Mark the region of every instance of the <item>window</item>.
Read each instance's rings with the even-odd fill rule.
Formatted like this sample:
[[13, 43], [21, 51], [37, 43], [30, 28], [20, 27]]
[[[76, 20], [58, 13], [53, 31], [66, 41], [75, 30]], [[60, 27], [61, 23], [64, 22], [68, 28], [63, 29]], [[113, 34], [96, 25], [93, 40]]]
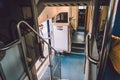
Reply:
[[68, 21], [68, 13], [67, 12], [63, 12], [59, 14], [56, 16], [56, 24], [57, 22], [60, 23], [67, 23]]

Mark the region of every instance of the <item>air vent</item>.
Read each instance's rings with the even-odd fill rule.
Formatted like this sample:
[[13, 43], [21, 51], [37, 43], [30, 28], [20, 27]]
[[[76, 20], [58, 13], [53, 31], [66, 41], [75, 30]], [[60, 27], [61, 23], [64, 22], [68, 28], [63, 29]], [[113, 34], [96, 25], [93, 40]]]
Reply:
[[76, 4], [79, 6], [81, 6], [81, 4], [79, 3]]
[[66, 1], [68, 0], [63, 1], [59, 0], [58, 2], [58, 0], [54, 1], [54, 0], [49, 1], [49, 0], [48, 1], [44, 0], [44, 1], [41, 0], [42, 3], [46, 6], [85, 6], [90, 5], [90, 1], [92, 0], [76, 0]]
[[68, 4], [64, 4], [66, 6], [70, 6]]
[[85, 6], [90, 4], [83, 2], [85, 3], [81, 3], [77, 2], [79, 3], [44, 3], [45, 6]]
[[46, 4], [46, 6], [53, 6], [50, 4]]
[[63, 6], [65, 4], [58, 4], [59, 6]]
[[52, 4], [54, 6], [58, 6], [56, 4]]

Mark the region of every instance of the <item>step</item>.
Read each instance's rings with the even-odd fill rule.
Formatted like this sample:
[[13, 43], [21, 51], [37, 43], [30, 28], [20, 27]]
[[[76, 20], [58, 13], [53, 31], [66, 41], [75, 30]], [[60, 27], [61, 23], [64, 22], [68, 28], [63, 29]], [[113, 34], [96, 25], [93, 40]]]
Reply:
[[81, 44], [85, 44], [85, 42], [83, 41], [78, 41], [80, 42], [74, 41], [72, 41], [72, 43]]
[[72, 52], [83, 53], [84, 53], [84, 49], [76, 49], [72, 48], [71, 51]]
[[80, 47], [72, 47], [73, 49], [77, 49], [82, 50], [80, 49], [84, 50], [86, 48]]
[[72, 52], [67, 52], [63, 55], [65, 56], [69, 56], [71, 54], [83, 55], [85, 55], [85, 53], [79, 53], [81, 52], [77, 53], [79, 52], [74, 52], [70, 51]]
[[85, 55], [85, 53], [80, 53], [74, 52], [70, 52], [70, 54], [74, 54], [81, 55]]
[[78, 26], [78, 29], [85, 30], [85, 27], [83, 26]]
[[85, 32], [85, 28], [83, 27], [78, 27], [77, 31], [79, 32], [80, 31], [81, 32]]
[[84, 32], [75, 32], [72, 37], [72, 42], [75, 42], [80, 43], [84, 42], [85, 38], [84, 34], [85, 36]]
[[77, 29], [77, 32], [85, 32], [85, 30], [79, 29]]
[[80, 35], [84, 35], [86, 33], [82, 32], [79, 32], [77, 31], [73, 34]]
[[72, 43], [71, 47], [72, 46], [73, 47], [77, 47], [84, 48], [85, 47], [85, 43]]

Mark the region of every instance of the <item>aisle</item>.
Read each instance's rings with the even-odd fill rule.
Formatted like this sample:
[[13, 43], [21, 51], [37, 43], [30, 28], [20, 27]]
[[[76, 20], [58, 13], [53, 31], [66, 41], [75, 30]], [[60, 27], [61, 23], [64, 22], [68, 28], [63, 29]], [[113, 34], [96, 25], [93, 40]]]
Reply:
[[62, 79], [71, 80], [84, 80], [83, 66], [84, 60], [84, 55], [80, 55], [70, 54], [72, 55], [62, 56], [61, 61], [61, 73]]

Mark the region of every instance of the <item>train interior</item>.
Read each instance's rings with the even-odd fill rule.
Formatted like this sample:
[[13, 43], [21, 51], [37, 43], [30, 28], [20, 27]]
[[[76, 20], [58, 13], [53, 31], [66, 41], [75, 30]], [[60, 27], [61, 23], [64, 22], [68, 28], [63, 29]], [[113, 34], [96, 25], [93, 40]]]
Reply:
[[0, 0], [0, 80], [120, 80], [120, 74], [116, 70], [109, 56], [111, 48], [111, 40], [112, 42], [111, 36], [114, 35], [120, 37], [120, 29], [119, 25], [120, 17], [120, 4], [119, 0], [79, 0], [81, 1], [75, 0], [65, 0], [67, 1], [61, 0], [62, 1], [54, 0]]

